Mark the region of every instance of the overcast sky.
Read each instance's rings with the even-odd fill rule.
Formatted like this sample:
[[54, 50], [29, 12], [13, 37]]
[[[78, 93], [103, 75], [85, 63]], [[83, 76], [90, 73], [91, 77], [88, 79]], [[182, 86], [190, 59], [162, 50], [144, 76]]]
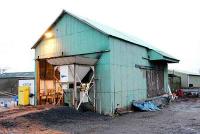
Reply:
[[69, 0], [6, 0], [0, 2], [0, 67], [7, 67], [9, 71], [34, 71], [34, 50], [30, 49], [40, 36], [62, 11], [64, 9], [78, 15], [94, 20], [130, 34], [137, 37], [166, 52], [181, 60], [179, 64], [170, 65], [170, 68], [175, 69], [193, 72], [199, 72], [200, 68], [200, 1], [198, 0], [122, 0]]

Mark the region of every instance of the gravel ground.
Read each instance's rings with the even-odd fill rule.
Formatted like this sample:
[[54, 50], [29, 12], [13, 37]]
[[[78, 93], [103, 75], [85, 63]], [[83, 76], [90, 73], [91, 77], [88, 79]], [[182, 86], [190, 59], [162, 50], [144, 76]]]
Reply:
[[15, 118], [0, 120], [0, 133], [19, 134], [27, 133], [40, 134], [46, 133], [55, 134], [65, 133], [67, 134], [86, 133], [90, 133], [101, 134], [99, 133], [114, 134], [118, 133], [135, 134], [196, 134], [200, 133], [200, 99], [194, 98], [188, 98], [179, 100], [178, 100], [160, 111], [154, 112], [137, 112], [125, 114], [114, 118], [112, 117], [100, 115], [96, 113], [88, 112], [81, 113], [70, 108], [66, 107], [58, 107], [43, 111], [33, 113], [29, 113]]

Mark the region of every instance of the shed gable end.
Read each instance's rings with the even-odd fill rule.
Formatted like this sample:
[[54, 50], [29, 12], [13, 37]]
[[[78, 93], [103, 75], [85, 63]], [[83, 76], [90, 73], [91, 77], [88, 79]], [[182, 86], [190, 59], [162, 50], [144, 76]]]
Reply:
[[50, 28], [47, 32], [51, 32], [52, 36], [51, 38], [47, 38], [44, 36], [35, 49], [36, 49], [35, 58], [44, 58], [55, 57], [65, 55], [79, 54], [99, 51], [106, 50], [108, 46], [108, 36], [100, 32], [70, 15], [66, 14], [64, 14], [55, 25]]

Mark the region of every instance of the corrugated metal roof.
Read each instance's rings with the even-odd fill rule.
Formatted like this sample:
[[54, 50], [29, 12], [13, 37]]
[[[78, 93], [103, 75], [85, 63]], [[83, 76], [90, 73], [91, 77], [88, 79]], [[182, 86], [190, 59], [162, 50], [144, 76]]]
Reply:
[[34, 78], [35, 77], [34, 72], [15, 72], [11, 73], [6, 73], [0, 74], [0, 79], [5, 78]]
[[47, 62], [51, 64], [52, 65], [58, 65], [56, 66], [67, 65], [77, 64], [84, 65], [95, 65], [98, 60], [99, 59], [89, 58], [77, 56], [72, 56], [70, 57], [65, 57], [57, 58], [47, 59]]
[[[166, 57], [171, 58], [176, 60], [177, 59], [172, 56], [156, 48], [140, 39], [136, 37], [134, 37], [128, 34], [123, 33], [119, 31], [105, 25], [101, 24], [97, 22], [80, 16], [76, 15], [73, 14], [67, 11], [63, 10], [63, 11], [54, 22], [46, 31], [47, 31], [52, 27], [61, 19], [64, 14], [68, 14], [83, 22], [99, 31], [110, 36], [111, 36], [121, 39], [125, 41], [127, 41], [140, 46], [145, 47], [149, 49], [155, 50], [157, 52]], [[40, 42], [43, 38], [43, 36], [41, 36], [41, 37], [32, 48], [35, 48]]]
[[168, 70], [168, 74], [172, 74], [178, 72], [176, 73], [180, 73], [194, 76], [200, 76], [200, 73], [196, 73], [187, 71], [179, 70]]

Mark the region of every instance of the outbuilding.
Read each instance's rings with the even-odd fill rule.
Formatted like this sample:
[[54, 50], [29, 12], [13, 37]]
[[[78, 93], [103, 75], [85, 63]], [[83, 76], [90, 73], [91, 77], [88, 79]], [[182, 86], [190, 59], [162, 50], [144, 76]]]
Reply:
[[196, 73], [187, 72], [185, 71], [169, 70], [169, 74], [168, 72], [169, 78], [169, 85], [171, 86], [172, 90], [180, 89], [181, 88], [196, 87], [200, 87], [200, 74]]
[[[17, 94], [18, 92], [18, 86], [19, 86], [21, 82], [19, 81], [32, 80], [34, 81], [35, 77], [34, 79], [34, 72], [8, 72], [10, 73], [6, 73], [0, 74], [0, 92], [6, 92], [12, 94]], [[3, 95], [2, 93], [1, 95]]]
[[53, 23], [45, 32], [34, 45], [31, 49], [35, 49], [35, 91], [37, 104], [43, 104], [47, 103], [58, 104], [64, 104], [75, 107], [77, 110], [82, 105], [87, 104], [91, 104], [92, 108], [97, 112], [105, 114], [113, 114], [116, 108], [129, 109], [133, 100], [140, 100], [161, 95], [167, 93], [168, 81], [168, 63], [177, 63], [179, 60], [153, 47], [134, 37], [132, 37], [108, 27], [95, 22], [73, 14], [64, 10]]

